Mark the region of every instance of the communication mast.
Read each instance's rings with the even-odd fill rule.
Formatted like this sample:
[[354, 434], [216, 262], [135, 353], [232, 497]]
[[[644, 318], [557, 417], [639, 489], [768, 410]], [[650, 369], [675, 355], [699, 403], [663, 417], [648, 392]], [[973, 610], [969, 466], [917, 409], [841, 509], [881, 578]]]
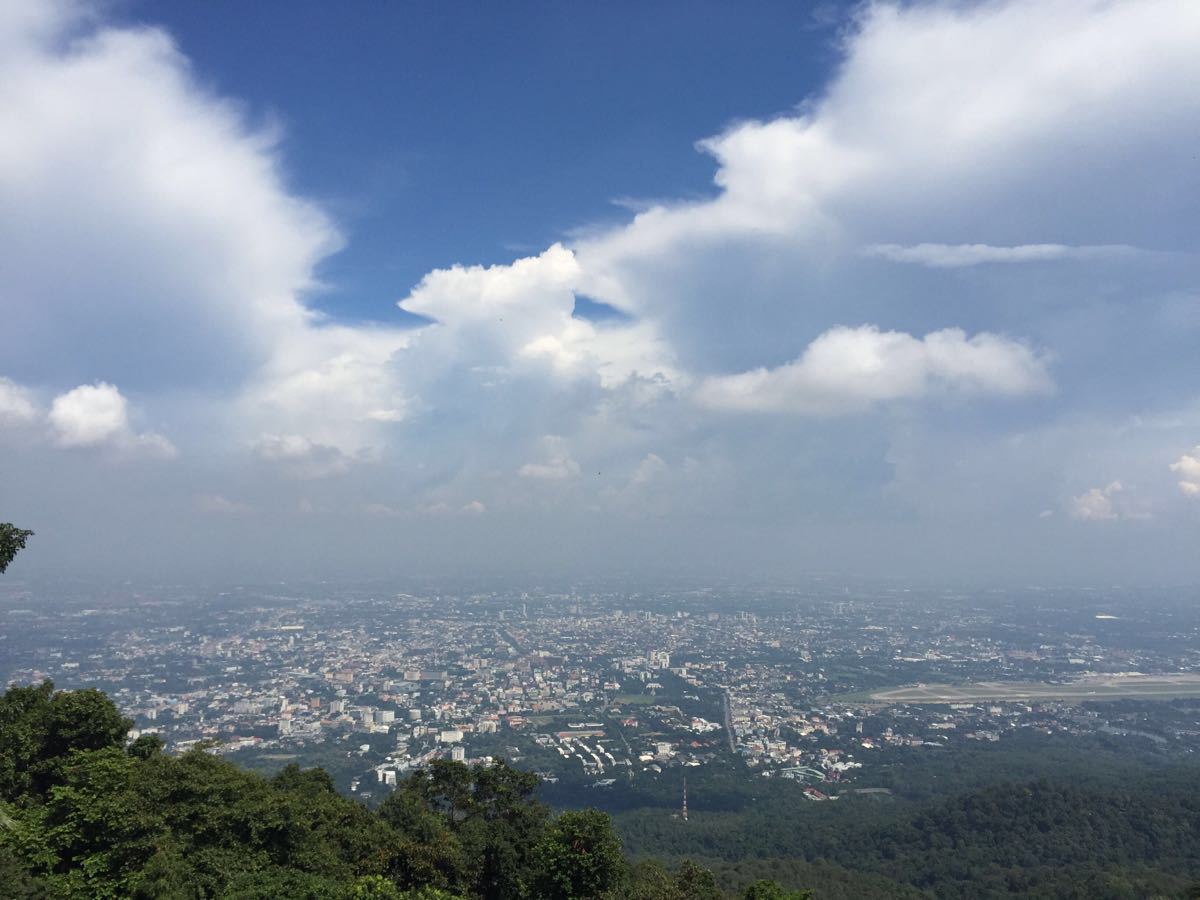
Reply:
[[683, 782], [682, 804], [681, 817], [683, 822], [688, 822], [687, 792], [686, 777], [684, 775]]

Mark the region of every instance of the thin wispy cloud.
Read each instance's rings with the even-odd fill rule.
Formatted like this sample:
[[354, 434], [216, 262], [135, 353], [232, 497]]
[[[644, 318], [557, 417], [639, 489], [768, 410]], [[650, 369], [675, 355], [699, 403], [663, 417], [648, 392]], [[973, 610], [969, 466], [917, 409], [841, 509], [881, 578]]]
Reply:
[[864, 249], [863, 255], [885, 259], [893, 262], [914, 264], [937, 268], [953, 268], [998, 263], [1025, 263], [1067, 260], [1087, 261], [1128, 258], [1144, 252], [1126, 245], [1074, 246], [1058, 244], [1029, 244], [1013, 246], [996, 246], [984, 244], [956, 244], [922, 243], [910, 246], [894, 244], [875, 244]]

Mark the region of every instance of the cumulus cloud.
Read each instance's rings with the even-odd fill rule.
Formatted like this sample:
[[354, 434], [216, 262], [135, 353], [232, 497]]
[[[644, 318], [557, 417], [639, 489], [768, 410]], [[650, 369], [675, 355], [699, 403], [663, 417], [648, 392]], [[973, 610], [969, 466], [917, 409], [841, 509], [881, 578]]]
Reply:
[[530, 462], [521, 466], [517, 473], [523, 478], [550, 481], [562, 481], [577, 477], [580, 473], [580, 465], [571, 456], [564, 439], [558, 436], [546, 436], [542, 441], [545, 457], [542, 461]]
[[1113, 521], [1120, 518], [1113, 499], [1123, 491], [1123, 487], [1119, 481], [1114, 481], [1102, 488], [1093, 488], [1071, 499], [1070, 512], [1073, 518], [1083, 521]]
[[25, 384], [80, 382], [96, 373], [146, 397], [176, 388], [220, 399], [218, 428], [233, 439], [248, 427], [304, 433], [346, 451], [372, 443], [377, 422], [397, 419], [404, 399], [387, 362], [406, 343], [403, 331], [379, 326], [350, 327], [325, 320], [303, 302], [316, 283], [315, 266], [343, 243], [337, 229], [319, 207], [290, 193], [279, 170], [277, 132], [251, 123], [240, 107], [198, 85], [189, 63], [161, 29], [96, 27], [97, 14], [85, 3], [30, 3], [19, 0], [0, 12], [6, 52], [0, 53], [0, 112], [7, 124], [0, 152], [0, 202], [8, 213], [0, 224], [0, 263], [7, 299], [0, 355]]
[[302, 479], [316, 479], [344, 473], [350, 468], [352, 460], [336, 447], [316, 443], [303, 435], [285, 434], [267, 434], [262, 436], [253, 444], [253, 450], [260, 459], [281, 465], [287, 473]]
[[[604, 480], [582, 479], [577, 454], [667, 511], [681, 498], [704, 520], [706, 508], [737, 509], [743, 523], [786, 515], [773, 478], [751, 474], [770, 448], [821, 445], [793, 479], [828, 488], [827, 508], [846, 508], [840, 488], [863, 492], [857, 514], [874, 526], [899, 438], [880, 415], [816, 423], [785, 415], [732, 419], [723, 410], [831, 417], [924, 398], [1033, 398], [1006, 405], [1004, 417], [935, 414], [912, 455], [949, 471], [948, 443], [989, 448], [992, 481], [1038, 473], [1039, 487], [1061, 483], [1062, 461], [1019, 462], [1023, 427], [1066, 416], [1073, 402], [1119, 418], [1126, 404], [1189, 386], [1190, 361], [1135, 342], [1124, 328], [1107, 343], [1087, 326], [1110, 309], [1138, 310], [1148, 291], [1133, 248], [1185, 247], [1195, 229], [1195, 145], [1200, 136], [1200, 6], [1171, 0], [1105, 0], [867, 3], [841, 40], [841, 60], [824, 88], [785, 116], [740, 122], [697, 144], [716, 164], [711, 197], [644, 205], [623, 225], [587, 230], [505, 266], [458, 265], [430, 272], [399, 304], [432, 322], [411, 330], [338, 321], [311, 308], [319, 266], [345, 239], [328, 214], [287, 185], [280, 134], [207, 87], [163, 30], [113, 26], [86, 4], [15, 0], [0, 7], [0, 203], [1, 358], [12, 381], [0, 381], [0, 423], [48, 424], [55, 444], [168, 454], [172, 445], [137, 423], [152, 422], [212, 470], [214, 492], [196, 503], [204, 512], [246, 511], [235, 497], [250, 454], [301, 479], [348, 473], [335, 482], [304, 485], [322, 514], [340, 508], [396, 517], [401, 528], [421, 514], [501, 518], [538, 482], [570, 484], [585, 509]], [[1071, 501], [1092, 522], [1139, 515], [1130, 491], [1108, 484]], [[1173, 259], [1155, 287], [1179, 293], [1195, 289], [1195, 264]], [[597, 322], [572, 315], [580, 293], [626, 314]], [[1106, 266], [1046, 266], [1035, 281], [1016, 262], [1104, 258]], [[688, 482], [663, 460], [703, 459], [703, 477]], [[1187, 455], [1175, 465], [1182, 485], [1196, 485]], [[259, 508], [294, 509], [291, 497], [254, 500]], [[1055, 446], [1064, 458], [1086, 443], [1078, 435]], [[80, 384], [54, 401], [48, 419], [36, 401]], [[863, 265], [862, 248], [870, 255], [909, 266]], [[549, 516], [539, 526], [556, 535], [563, 519]], [[82, 467], [90, 456], [54, 454]]]
[[623, 321], [597, 323], [574, 317], [575, 293], [584, 277], [575, 252], [557, 243], [536, 256], [519, 259], [508, 265], [456, 267], [431, 271], [400, 305], [406, 311], [432, 318], [436, 324], [414, 335], [409, 360], [421, 370], [409, 372], [409, 381], [435, 389], [430, 380], [466, 364], [476, 368], [487, 367], [507, 373], [534, 367], [553, 378], [594, 380], [604, 388], [615, 388], [636, 377], [678, 378], [667, 343], [650, 323]]
[[969, 338], [960, 329], [944, 329], [919, 338], [900, 332], [884, 332], [870, 325], [857, 328], [835, 328], [816, 338], [797, 361], [771, 369], [763, 368], [734, 375], [709, 377], [699, 387], [695, 397], [702, 406], [737, 411], [782, 412], [818, 415], [835, 415], [861, 410], [881, 401], [916, 398], [939, 390], [1006, 395], [1019, 395], [1047, 390], [1051, 384], [1043, 362], [1028, 346], [987, 332]]
[[1012, 246], [996, 246], [984, 244], [956, 244], [921, 243], [916, 245], [876, 244], [864, 249], [864, 255], [882, 258], [893, 262], [917, 264], [935, 268], [956, 268], [991, 263], [1020, 263], [1065, 260], [1090, 260], [1130, 256], [1140, 253], [1136, 248], [1123, 245], [1095, 246], [1070, 246], [1059, 244], [1031, 244]]
[[1068, 511], [1072, 518], [1080, 521], [1095, 522], [1107, 522], [1130, 519], [1149, 519], [1150, 514], [1146, 507], [1119, 481], [1113, 481], [1103, 487], [1094, 487], [1071, 499]]
[[128, 401], [115, 386], [102, 382], [79, 386], [54, 398], [48, 417], [57, 445], [68, 448], [87, 447], [107, 447], [119, 450], [166, 458], [174, 457], [176, 450], [164, 436], [150, 432], [136, 432], [130, 422]]
[[31, 393], [25, 388], [8, 378], [0, 377], [0, 427], [27, 425], [37, 420], [39, 413]]
[[1169, 468], [1178, 475], [1178, 485], [1181, 492], [1190, 497], [1200, 497], [1200, 444], [1189, 453], [1183, 455], [1174, 463]]
[[410, 341], [408, 335], [394, 330], [372, 326], [354, 327], [326, 324], [300, 330], [281, 337], [271, 358], [244, 387], [237, 409], [240, 421], [271, 425], [283, 431], [302, 431], [313, 441], [349, 455], [369, 451], [383, 442], [381, 427], [404, 421], [409, 401], [394, 362]]
[[658, 481], [668, 469], [666, 462], [655, 453], [648, 453], [639, 463], [631, 479], [631, 485], [645, 485]]
[[[739, 123], [698, 145], [716, 160], [715, 197], [693, 202], [651, 204], [627, 225], [588, 236], [575, 246], [589, 296], [660, 323], [681, 358], [693, 368], [720, 358], [729, 368], [748, 367], [756, 353], [785, 354], [784, 336], [796, 330], [814, 333], [840, 320], [878, 321], [902, 303], [910, 308], [930, 299], [894, 284], [875, 302], [860, 290], [869, 274], [857, 271], [858, 247], [888, 245], [885, 254], [941, 266], [1028, 258], [1121, 256], [1123, 246], [1177, 245], [1174, 223], [1187, 212], [1176, 198], [1194, 191], [1192, 140], [1200, 131], [1200, 97], [1184, 86], [1200, 78], [1200, 7], [1171, 0], [1072, 0], [1062, 3], [1010, 0], [992, 3], [874, 3], [866, 5], [843, 43], [845, 55], [836, 78], [796, 114]], [[974, 245], [947, 243], [917, 247], [931, 235], [971, 234]], [[1049, 232], [1061, 243], [1047, 246], [1033, 240]], [[1078, 147], [1088, 147], [1087, 164], [1081, 164]], [[1080, 270], [1059, 277], [1087, 278]]]

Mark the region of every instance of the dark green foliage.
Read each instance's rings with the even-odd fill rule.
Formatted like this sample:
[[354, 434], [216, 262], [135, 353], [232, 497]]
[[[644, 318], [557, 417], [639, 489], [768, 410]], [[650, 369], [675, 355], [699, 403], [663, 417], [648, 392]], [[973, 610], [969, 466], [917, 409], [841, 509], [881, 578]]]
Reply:
[[132, 741], [127, 750], [130, 755], [136, 758], [145, 760], [164, 750], [165, 742], [157, 734], [144, 734]]
[[74, 751], [96, 750], [121, 745], [131, 723], [123, 718], [103, 693], [93, 690], [55, 692], [50, 681], [36, 687], [11, 687], [0, 699], [0, 802], [21, 803], [32, 794], [43, 794], [61, 778], [61, 769], [68, 755]]
[[317, 768], [305, 770], [295, 763], [290, 763], [271, 780], [272, 785], [278, 790], [285, 791], [293, 791], [309, 796], [319, 796], [323, 794], [336, 794], [336, 789], [332, 779], [324, 770]]
[[[712, 871], [685, 859], [673, 874], [658, 860], [644, 860], [631, 867], [628, 882], [618, 893], [622, 900], [721, 900], [729, 895], [721, 890]], [[808, 892], [790, 892], [773, 881], [761, 879], [744, 892], [737, 895], [752, 900], [812, 900]]]
[[793, 891], [782, 888], [775, 882], [764, 880], [758, 880], [748, 887], [742, 895], [742, 900], [813, 900], [813, 895], [811, 891]]
[[616, 888], [626, 872], [619, 839], [612, 830], [610, 816], [597, 810], [564, 812], [549, 827], [535, 851], [535, 872], [533, 878], [533, 895], [541, 900], [597, 900]]
[[464, 900], [460, 896], [438, 888], [426, 886], [424, 887], [411, 889], [400, 894], [400, 900]]
[[236, 875], [219, 895], [224, 900], [277, 900], [282, 897], [291, 900], [344, 900], [346, 893], [345, 885], [337, 880], [290, 868], [271, 867]]
[[673, 875], [658, 860], [646, 860], [633, 865], [630, 871], [628, 891], [628, 900], [679, 900], [680, 895]]
[[429, 884], [467, 892], [487, 900], [525, 896], [531, 865], [531, 855], [546, 827], [550, 812], [533, 798], [537, 787], [537, 776], [514, 769], [501, 761], [491, 766], [466, 766], [438, 759], [405, 781], [380, 807], [379, 816], [415, 843], [394, 875], [399, 883], [409, 885]]
[[718, 887], [713, 873], [708, 869], [702, 867], [690, 860], [685, 860], [680, 866], [676, 874], [676, 883], [679, 895], [684, 900], [721, 900], [723, 895]]
[[365, 876], [356, 880], [351, 887], [349, 896], [354, 900], [401, 900], [402, 896], [401, 892], [394, 883], [381, 876]]
[[18, 528], [10, 523], [0, 523], [0, 573], [4, 573], [15, 557], [26, 545], [28, 538], [34, 535], [33, 531]]
[[473, 767], [438, 761], [402, 784], [375, 812], [338, 794], [328, 773], [289, 766], [269, 780], [200, 749], [177, 756], [164, 753], [162, 741], [150, 734], [124, 745], [129, 724], [103, 694], [95, 691], [56, 692], [49, 682], [37, 687], [12, 687], [0, 699], [0, 897], [26, 898], [173, 900], [298, 898], [302, 900], [539, 900], [599, 898], [624, 884], [628, 870], [608, 816], [592, 810], [553, 817], [535, 798], [537, 777], [502, 764]]
[[1089, 774], [1093, 759], [1078, 759], [1079, 777], [1003, 783], [952, 794], [934, 802], [886, 802], [848, 795], [835, 803], [815, 804], [802, 800], [787, 807], [770, 796], [743, 812], [696, 814], [684, 829], [662, 814], [632, 813], [621, 818], [626, 846], [669, 858], [694, 857], [712, 868], [723, 888], [742, 890], [759, 878], [770, 878], [790, 887], [811, 887], [822, 900], [930, 896], [953, 898], [1050, 897], [1122, 898], [1127, 897], [1179, 897], [1200, 875], [1200, 767], [1191, 765], [1142, 771], [1127, 766], [1120, 781]]
[[8, 900], [42, 900], [52, 894], [45, 880], [34, 877], [20, 858], [8, 847], [0, 846], [0, 887], [6, 892], [2, 895]]
[[191, 873], [177, 848], [168, 846], [157, 849], [137, 875], [130, 879], [131, 897], [135, 900], [189, 900], [197, 896], [196, 888], [191, 879]]
[[721, 886], [739, 897], [751, 885], [767, 879], [795, 890], [800, 887], [811, 888], [814, 896], [823, 900], [928, 900], [928, 893], [909, 885], [905, 885], [880, 875], [859, 872], [824, 861], [806, 862], [801, 859], [743, 859], [735, 863], [709, 862]]

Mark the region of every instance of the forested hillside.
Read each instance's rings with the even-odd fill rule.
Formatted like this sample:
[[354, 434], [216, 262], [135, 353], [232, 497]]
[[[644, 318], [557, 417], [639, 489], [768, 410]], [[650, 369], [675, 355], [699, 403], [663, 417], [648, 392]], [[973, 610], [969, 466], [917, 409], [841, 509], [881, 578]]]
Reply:
[[[49, 682], [36, 687], [10, 687], [0, 700], [0, 894], [7, 898], [141, 898], [159, 900], [282, 898], [325, 900], [348, 898], [478, 898], [482, 900], [597, 898], [642, 898], [646, 900], [720, 900], [712, 872], [686, 861], [670, 870], [652, 862], [629, 867], [607, 815], [593, 809], [554, 814], [535, 798], [537, 777], [504, 764], [472, 767], [440, 760], [407, 780], [376, 811], [338, 794], [325, 771], [290, 766], [269, 780], [200, 749], [176, 756], [164, 753], [159, 739], [152, 735], [124, 744], [129, 725], [105, 695], [93, 690], [55, 692]], [[760, 881], [741, 893], [750, 900], [796, 900], [806, 895]]]
[[[687, 854], [707, 862], [724, 883], [739, 884], [751, 877], [775, 877], [792, 883], [799, 877], [821, 897], [901, 896], [900, 885], [939, 897], [976, 898], [1015, 896], [1102, 898], [1186, 896], [1200, 873], [1200, 776], [1191, 767], [1164, 771], [1123, 784], [1075, 786], [1065, 779], [1002, 783], [922, 804], [884, 804], [848, 797], [834, 810], [798, 815], [750, 808], [740, 813], [694, 816], [686, 831], [664, 826], [660, 817], [642, 811], [619, 818], [626, 844], [669, 857]], [[848, 870], [881, 878], [874, 888], [866, 881], [842, 887]]]

